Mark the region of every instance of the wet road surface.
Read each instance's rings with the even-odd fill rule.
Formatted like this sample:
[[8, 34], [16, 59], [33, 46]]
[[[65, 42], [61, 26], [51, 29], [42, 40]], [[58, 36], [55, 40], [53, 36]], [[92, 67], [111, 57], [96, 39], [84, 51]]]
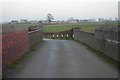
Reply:
[[21, 63], [15, 68], [14, 69], [10, 69], [4, 76], [4, 77], [9, 78], [116, 78], [118, 77], [118, 73], [117, 70], [106, 61], [103, 59], [102, 59], [94, 53], [88, 50], [87, 47], [84, 46], [77, 43], [77, 42], [70, 40], [55, 40], [45, 39], [42, 43], [38, 44], [35, 51], [32, 51], [28, 57]]

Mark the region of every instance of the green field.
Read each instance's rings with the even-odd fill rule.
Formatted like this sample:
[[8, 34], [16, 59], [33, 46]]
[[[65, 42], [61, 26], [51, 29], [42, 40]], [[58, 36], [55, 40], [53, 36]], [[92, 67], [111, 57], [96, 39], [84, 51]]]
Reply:
[[84, 31], [89, 32], [94, 32], [95, 29], [101, 26], [108, 26], [112, 24], [114, 26], [116, 26], [117, 23], [115, 22], [106, 23], [100, 22], [83, 22], [79, 23], [67, 23], [61, 24], [47, 25], [42, 27], [43, 31], [46, 32], [58, 32], [68, 30], [74, 28], [79, 28]]
[[3, 24], [12, 25], [16, 27], [19, 27], [28, 28], [28, 30], [31, 30], [35, 28], [40, 28], [41, 30], [41, 26], [42, 27], [47, 24], [39, 23], [33, 23], [35, 24], [29, 23], [17, 23], [13, 24], [9, 23], [5, 23]]
[[42, 28], [44, 32], [58, 32], [68, 30], [74, 28], [79, 28], [84, 31], [90, 32], [94, 32], [94, 30], [98, 27], [96, 26], [100, 26], [98, 24], [88, 23], [70, 23], [66, 24], [59, 24], [51, 25], [47, 25], [43, 27]]
[[15, 23], [17, 24], [12, 24], [17, 27], [21, 27], [32, 28], [36, 27], [36, 26], [41, 28], [44, 24], [40, 23], [33, 23], [35, 24], [27, 23]]
[[37, 24], [26, 23], [24, 24], [25, 23], [20, 24], [22, 23], [14, 24], [14, 25], [18, 27], [26, 27], [30, 29], [31, 28], [35, 28], [36, 26], [43, 29], [43, 32], [58, 32], [72, 29], [73, 28], [79, 28], [84, 31], [89, 32], [94, 32], [95, 29], [101, 26], [104, 26], [109, 25], [107, 26], [111, 25], [115, 26], [118, 24], [115, 22], [108, 22], [110, 23], [106, 22], [108, 23], [104, 22], [83, 22], [79, 23], [69, 23], [55, 24], [45, 24], [41, 23]]
[[25, 23], [16, 23], [18, 24], [13, 24], [17, 27], [27, 27], [28, 29], [28, 27], [37, 25], [37, 24]]

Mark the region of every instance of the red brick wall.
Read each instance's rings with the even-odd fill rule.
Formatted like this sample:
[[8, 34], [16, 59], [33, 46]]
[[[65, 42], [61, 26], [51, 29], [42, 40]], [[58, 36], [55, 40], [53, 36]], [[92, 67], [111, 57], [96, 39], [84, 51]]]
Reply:
[[2, 34], [0, 34], [0, 76], [2, 73]]
[[2, 68], [4, 69], [11, 63], [13, 63], [11, 62], [17, 59], [24, 53], [28, 50], [29, 46], [28, 35], [28, 31], [26, 30], [21, 30], [19, 31], [7, 33], [2, 35]]

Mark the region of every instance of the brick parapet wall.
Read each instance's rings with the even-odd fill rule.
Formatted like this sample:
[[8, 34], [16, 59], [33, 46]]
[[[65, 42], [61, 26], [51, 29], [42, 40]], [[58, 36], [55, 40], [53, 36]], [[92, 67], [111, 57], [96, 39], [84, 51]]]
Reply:
[[43, 40], [43, 33], [41, 29], [33, 31], [31, 31], [29, 33], [29, 48], [36, 44], [37, 43]]
[[[90, 33], [82, 31], [78, 29], [74, 29], [73, 31], [74, 37], [74, 39], [82, 42], [85, 43], [91, 47], [99, 51], [104, 53], [106, 55], [117, 61], [118, 61], [118, 47], [119, 43], [116, 43], [120, 41], [116, 41], [116, 38], [111, 38], [110, 37], [111, 35], [109, 34], [104, 34], [104, 33], [100, 31], [100, 34], [99, 31], [95, 33]], [[114, 35], [114, 37], [118, 36], [116, 35]], [[106, 36], [107, 36], [106, 38], [105, 36]], [[108, 37], [109, 36], [109, 39]]]
[[17, 27], [11, 24], [5, 24], [2, 26], [2, 30], [3, 30], [1, 35], [0, 36], [2, 36], [0, 39], [1, 41], [2, 39], [2, 43], [0, 47], [2, 47], [2, 66], [3, 72], [7, 67], [7, 66], [13, 62], [14, 61], [20, 58], [25, 52], [29, 51], [30, 47], [31, 47], [36, 43], [41, 40], [42, 40], [42, 32], [41, 30], [37, 31], [38, 30], [34, 31], [28, 33], [28, 29], [24, 27]]
[[2, 66], [3, 70], [10, 64], [15, 60], [19, 58], [20, 58], [21, 54], [22, 55], [27, 51], [28, 51], [29, 46], [28, 41], [28, 31], [26, 30], [21, 30], [19, 31], [7, 33], [2, 35]]
[[118, 27], [108, 27], [110, 28], [97, 29], [95, 31], [95, 37], [97, 38], [101, 38], [113, 40], [118, 41], [118, 35], [119, 37], [118, 33], [120, 30]]

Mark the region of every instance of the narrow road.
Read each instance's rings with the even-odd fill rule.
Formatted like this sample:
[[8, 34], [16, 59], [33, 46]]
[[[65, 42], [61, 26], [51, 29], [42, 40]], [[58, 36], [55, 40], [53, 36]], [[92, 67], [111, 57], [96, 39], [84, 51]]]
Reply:
[[30, 54], [27, 58], [14, 69], [12, 69], [8, 72], [5, 75], [6, 78], [117, 78], [118, 76], [117, 70], [113, 67], [106, 61], [100, 57], [98, 56], [94, 53], [88, 50], [87, 47], [84, 46], [77, 43], [77, 42], [70, 40], [55, 40], [45, 39], [45, 41], [40, 44], [38, 44], [37, 48], [36, 46], [36, 50], [31, 53]]

